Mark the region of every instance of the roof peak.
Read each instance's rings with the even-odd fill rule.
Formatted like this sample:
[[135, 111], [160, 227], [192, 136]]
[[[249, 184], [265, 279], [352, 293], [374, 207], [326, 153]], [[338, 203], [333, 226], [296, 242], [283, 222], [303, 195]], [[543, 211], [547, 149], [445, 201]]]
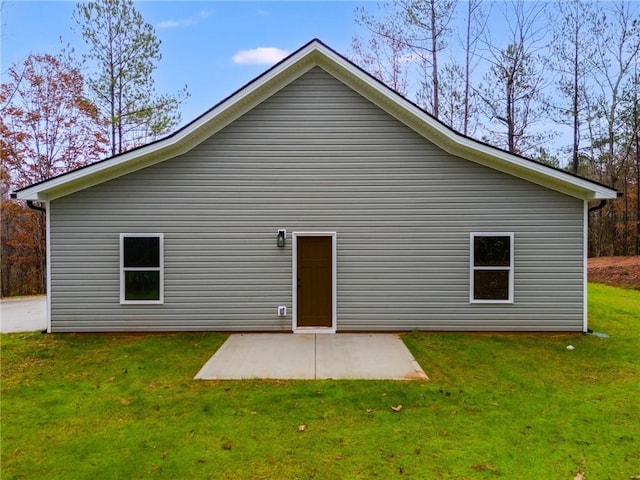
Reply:
[[317, 38], [314, 38], [251, 81], [175, 132], [161, 139], [151, 143], [22, 189], [17, 191], [17, 198], [28, 200], [51, 200], [183, 154], [233, 121], [243, 114], [317, 65], [364, 97], [438, 146], [451, 154], [530, 181], [575, 197], [585, 199], [615, 198], [615, 191], [603, 185], [504, 151], [465, 136], [445, 125], [420, 107], [386, 85]]

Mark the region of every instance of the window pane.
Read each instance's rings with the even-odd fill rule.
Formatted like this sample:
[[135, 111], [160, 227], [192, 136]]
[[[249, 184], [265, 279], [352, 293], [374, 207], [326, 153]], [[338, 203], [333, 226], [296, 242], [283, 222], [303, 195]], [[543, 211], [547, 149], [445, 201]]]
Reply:
[[160, 271], [125, 271], [125, 300], [160, 300]]
[[123, 241], [124, 249], [124, 267], [160, 267], [160, 237], [124, 237]]
[[510, 244], [511, 238], [508, 236], [474, 236], [474, 266], [510, 266]]
[[474, 300], [509, 300], [509, 271], [505, 270], [476, 270], [474, 273]]

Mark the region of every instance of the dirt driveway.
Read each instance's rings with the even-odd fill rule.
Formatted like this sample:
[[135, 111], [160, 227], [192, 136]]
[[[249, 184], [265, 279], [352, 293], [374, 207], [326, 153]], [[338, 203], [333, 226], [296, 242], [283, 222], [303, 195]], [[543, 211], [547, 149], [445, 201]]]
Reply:
[[46, 296], [33, 296], [31, 297], [23, 297], [11, 299], [4, 299], [0, 300], [0, 333], [6, 333], [36, 331], [40, 331], [46, 329]]

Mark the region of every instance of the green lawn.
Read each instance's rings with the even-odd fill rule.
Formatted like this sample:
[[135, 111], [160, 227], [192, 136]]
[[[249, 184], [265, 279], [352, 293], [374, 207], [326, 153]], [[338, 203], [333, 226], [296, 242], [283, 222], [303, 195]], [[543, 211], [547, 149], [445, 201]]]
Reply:
[[[574, 479], [579, 472], [587, 479], [640, 479], [640, 292], [590, 284], [590, 327], [611, 336], [607, 339], [588, 335], [533, 335], [407, 334], [405, 341], [432, 380], [428, 382], [353, 381], [247, 381], [199, 382], [191, 379], [210, 355], [222, 344], [226, 336], [215, 334], [152, 335], [135, 337], [22, 334], [2, 335], [1, 479], [279, 479], [408, 478], [431, 479]], [[397, 413], [390, 407], [403, 405]]]

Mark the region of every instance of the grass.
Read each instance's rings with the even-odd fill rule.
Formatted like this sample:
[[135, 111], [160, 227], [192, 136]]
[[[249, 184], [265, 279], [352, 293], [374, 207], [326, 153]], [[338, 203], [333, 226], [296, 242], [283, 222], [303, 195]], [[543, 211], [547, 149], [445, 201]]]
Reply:
[[[185, 334], [140, 336], [12, 334], [2, 336], [1, 479], [179, 479], [297, 479], [406, 478], [435, 479], [574, 479], [579, 472], [587, 479], [640, 479], [639, 386], [640, 292], [592, 284], [590, 288], [590, 327], [611, 336], [607, 339], [588, 335], [494, 335], [410, 333], [404, 340], [432, 380], [428, 382], [353, 381], [246, 381], [200, 382], [191, 378], [227, 337], [217, 334]], [[390, 407], [403, 405], [398, 413]]]

